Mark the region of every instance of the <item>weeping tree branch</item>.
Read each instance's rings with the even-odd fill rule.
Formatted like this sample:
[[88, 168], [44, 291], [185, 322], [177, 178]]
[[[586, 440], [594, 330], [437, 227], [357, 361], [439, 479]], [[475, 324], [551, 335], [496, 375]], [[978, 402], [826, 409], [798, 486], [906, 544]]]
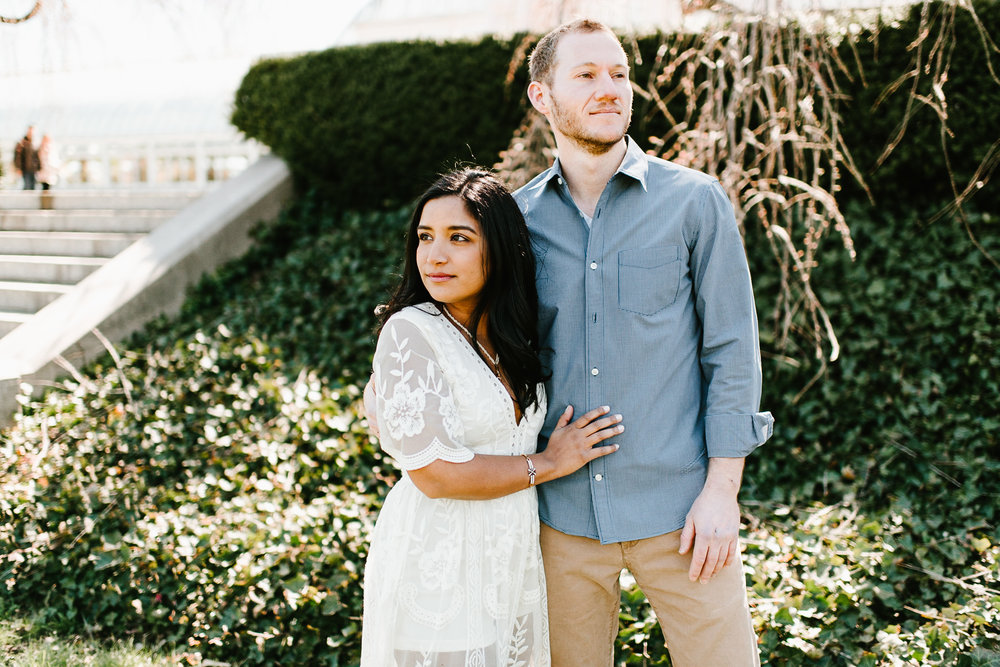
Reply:
[[[909, 70], [883, 92], [876, 104], [876, 108], [896, 92], [905, 80], [911, 81], [905, 112], [892, 139], [884, 147], [877, 164], [882, 164], [900, 144], [917, 110], [922, 106], [930, 109], [937, 117], [942, 158], [947, 172], [953, 200], [930, 219], [931, 223], [946, 218], [956, 218], [960, 220], [969, 239], [981, 254], [1000, 271], [1000, 262], [988, 252], [976, 236], [970, 224], [965, 208], [966, 202], [987, 184], [1000, 165], [1000, 137], [991, 147], [979, 163], [970, 180], [964, 184], [959, 183], [952, 166], [950, 142], [954, 135], [949, 126], [949, 112], [946, 88], [952, 65], [952, 55], [957, 40], [956, 21], [960, 14], [972, 20], [985, 57], [985, 70], [994, 84], [1000, 85], [1000, 81], [992, 59], [1000, 50], [971, 6], [959, 0], [941, 3], [924, 2], [921, 7], [920, 21], [917, 36], [909, 46], [912, 56]], [[937, 14], [932, 14], [932, 8], [937, 8]], [[919, 92], [930, 88], [928, 93]]]
[[38, 14], [42, 8], [43, 4], [43, 0], [36, 0], [31, 10], [26, 14], [20, 17], [11, 17], [0, 15], [0, 23], [7, 24], [15, 24], [24, 22], [30, 20]]
[[[839, 357], [840, 347], [833, 325], [810, 284], [811, 271], [818, 265], [821, 243], [831, 230], [837, 233], [847, 254], [856, 256], [849, 228], [835, 196], [845, 173], [864, 183], [840, 132], [837, 106], [840, 95], [834, 74], [845, 67], [825, 36], [800, 26], [788, 27], [768, 18], [732, 16], [726, 26], [709, 33], [685, 49], [662, 47], [644, 92], [667, 117], [670, 129], [653, 143], [663, 158], [703, 171], [718, 178], [734, 204], [738, 222], [745, 227], [748, 220], [764, 228], [781, 275], [779, 299], [772, 317], [779, 349], [787, 351], [792, 336], [805, 336], [823, 368]], [[683, 116], [677, 118], [665, 111], [677, 99], [685, 101]]]

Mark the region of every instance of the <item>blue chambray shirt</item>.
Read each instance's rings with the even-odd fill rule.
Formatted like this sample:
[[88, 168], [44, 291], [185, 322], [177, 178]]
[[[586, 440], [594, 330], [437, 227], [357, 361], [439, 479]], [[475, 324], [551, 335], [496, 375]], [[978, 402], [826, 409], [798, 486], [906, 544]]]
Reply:
[[622, 414], [626, 432], [608, 441], [620, 444], [619, 452], [599, 458], [569, 476], [538, 486], [540, 520], [559, 531], [611, 543], [641, 539], [679, 530], [705, 481], [709, 457], [744, 457], [769, 438], [774, 424], [770, 412], [760, 412], [761, 374], [757, 321], [748, 265], [731, 204], [715, 178], [645, 154], [629, 138], [626, 155], [600, 197], [590, 227], [571, 197], [558, 162], [515, 193], [531, 232], [537, 256], [540, 337], [545, 365], [553, 375], [547, 385], [549, 413], [538, 444], [541, 451], [566, 404], [574, 405], [575, 417], [603, 404]]

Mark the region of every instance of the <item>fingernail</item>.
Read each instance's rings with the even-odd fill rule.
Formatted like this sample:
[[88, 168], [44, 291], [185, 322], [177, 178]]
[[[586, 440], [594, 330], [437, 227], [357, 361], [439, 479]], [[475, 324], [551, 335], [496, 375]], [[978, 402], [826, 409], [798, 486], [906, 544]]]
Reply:
[[619, 425], [616, 427], [616, 431], [620, 433], [624, 431], [624, 427], [623, 425]]
[[614, 444], [613, 446], [615, 451], [617, 451], [618, 450], [620, 446], [618, 444]]
[[623, 417], [622, 416], [621, 414], [615, 414], [614, 417], [616, 421], [621, 421]]

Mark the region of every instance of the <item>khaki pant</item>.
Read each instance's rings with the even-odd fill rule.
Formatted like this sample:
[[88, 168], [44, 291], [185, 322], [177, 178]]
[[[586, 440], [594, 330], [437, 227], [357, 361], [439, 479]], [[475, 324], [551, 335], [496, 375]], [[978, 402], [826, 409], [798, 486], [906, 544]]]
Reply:
[[691, 554], [679, 555], [680, 531], [642, 540], [604, 545], [595, 540], [565, 534], [542, 524], [540, 537], [547, 584], [552, 667], [607, 667], [613, 664], [613, 644], [618, 632], [618, 616], [620, 601], [619, 578], [622, 568], [628, 569], [650, 602], [662, 629], [674, 667], [759, 667], [759, 654], [747, 604], [745, 580], [741, 561], [724, 568], [706, 584], [688, 580]]

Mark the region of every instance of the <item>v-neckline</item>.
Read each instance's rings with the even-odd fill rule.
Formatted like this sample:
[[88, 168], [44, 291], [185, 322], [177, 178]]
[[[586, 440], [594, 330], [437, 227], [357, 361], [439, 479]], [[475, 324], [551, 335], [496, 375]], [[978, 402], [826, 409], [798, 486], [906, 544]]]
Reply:
[[505, 399], [506, 409], [516, 428], [520, 428], [527, 417], [522, 409], [519, 419], [516, 404], [516, 399], [501, 378], [489, 367], [487, 363], [475, 349], [470, 341], [450, 322], [448, 317], [439, 311], [438, 315], [442, 318], [446, 326], [461, 342], [463, 347], [468, 350], [490, 377], [494, 384], [498, 385]]

